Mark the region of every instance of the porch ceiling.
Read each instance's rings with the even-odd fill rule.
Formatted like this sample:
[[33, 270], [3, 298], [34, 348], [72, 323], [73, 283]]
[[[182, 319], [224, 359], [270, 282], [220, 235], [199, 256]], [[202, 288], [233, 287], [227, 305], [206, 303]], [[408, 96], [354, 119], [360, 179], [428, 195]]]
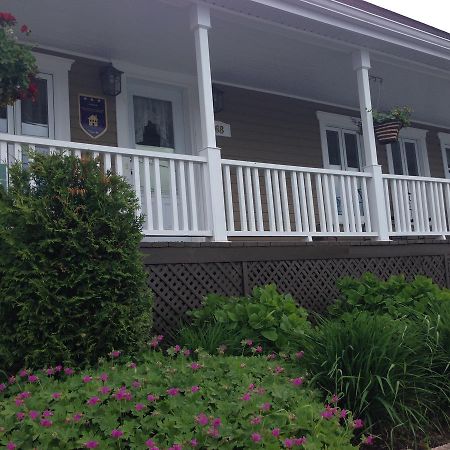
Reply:
[[[240, 85], [358, 108], [355, 74], [352, 69], [351, 56], [352, 48], [347, 45], [350, 36], [330, 27], [316, 23], [316, 35], [308, 33], [312, 22], [297, 23], [297, 30], [219, 10], [213, 10], [210, 38], [212, 73], [215, 81]], [[185, 6], [188, 0], [133, 0], [125, 3], [108, 0], [41, 0], [37, 3], [18, 0], [2, 0], [2, 9], [10, 11], [17, 16], [20, 23], [27, 23], [33, 30], [29, 40], [42, 46], [80, 53], [107, 60], [118, 60], [162, 70], [194, 75], [196, 68], [193, 38], [189, 25], [189, 10]], [[415, 119], [450, 127], [450, 66], [446, 67], [447, 62], [441, 61], [439, 69], [431, 69], [430, 58], [404, 51], [391, 45], [393, 56], [372, 54], [373, 74], [383, 78], [379, 109], [398, 105], [412, 105]], [[374, 106], [377, 106], [376, 86], [373, 95]], [[401, 53], [405, 57], [403, 61], [398, 58]], [[354, 44], [363, 43], [355, 39]], [[378, 47], [386, 47], [385, 42]]]

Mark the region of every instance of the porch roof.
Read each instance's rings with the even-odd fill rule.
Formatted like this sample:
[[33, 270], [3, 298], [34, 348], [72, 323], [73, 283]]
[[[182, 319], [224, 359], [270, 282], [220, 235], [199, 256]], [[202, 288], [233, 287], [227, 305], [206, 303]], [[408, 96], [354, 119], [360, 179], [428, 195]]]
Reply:
[[[372, 62], [372, 74], [384, 79], [379, 97], [375, 85], [373, 92], [374, 107], [378, 109], [389, 108], [395, 105], [410, 105], [415, 111], [415, 120], [450, 127], [450, 102], [442, 100], [450, 97], [450, 40], [409, 27], [410, 36], [401, 35], [407, 25], [395, 23], [381, 34], [382, 23], [369, 22], [366, 11], [363, 24], [362, 12], [340, 1], [320, 0], [202, 0], [212, 6], [212, 29], [210, 33], [210, 48], [213, 80], [217, 82], [232, 84], [330, 103], [358, 109], [356, 83], [351, 61], [351, 52], [363, 46], [370, 49]], [[3, 0], [2, 9], [9, 10], [17, 16], [20, 23], [26, 22], [33, 30], [29, 40], [41, 47], [130, 64], [181, 74], [193, 81], [196, 72], [193, 36], [189, 24], [189, 0], [134, 0], [131, 6], [109, 0], [80, 0], [76, 2], [65, 0], [44, 0], [28, 3], [15, 0]]]

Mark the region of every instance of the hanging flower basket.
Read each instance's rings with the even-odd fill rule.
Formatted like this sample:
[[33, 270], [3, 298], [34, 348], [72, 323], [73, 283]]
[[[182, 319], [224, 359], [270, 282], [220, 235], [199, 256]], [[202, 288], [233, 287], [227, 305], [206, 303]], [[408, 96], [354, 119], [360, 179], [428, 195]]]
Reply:
[[[14, 29], [17, 23], [16, 19], [12, 14], [5, 12], [0, 12], [0, 108], [9, 105], [13, 105], [16, 100], [28, 98], [34, 99], [37, 93], [35, 78], [37, 71], [36, 61], [29, 46], [19, 43], [15, 34]], [[20, 33], [29, 34], [30, 30], [26, 25], [22, 25], [20, 29]]]
[[377, 140], [380, 144], [391, 144], [398, 141], [399, 135], [401, 128], [406, 127], [410, 125], [410, 118], [412, 111], [410, 107], [396, 107], [388, 112], [373, 112], [373, 116], [375, 136]]
[[401, 122], [397, 121], [391, 121], [374, 125], [375, 136], [377, 140], [380, 144], [390, 144], [398, 141], [400, 131], [403, 126]]

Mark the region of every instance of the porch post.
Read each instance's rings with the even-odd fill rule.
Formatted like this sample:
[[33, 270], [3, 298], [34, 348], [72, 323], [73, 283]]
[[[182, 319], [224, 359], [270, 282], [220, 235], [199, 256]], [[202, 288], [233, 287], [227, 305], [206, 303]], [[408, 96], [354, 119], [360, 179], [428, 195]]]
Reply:
[[369, 197], [369, 204], [373, 226], [378, 233], [377, 240], [384, 241], [389, 241], [388, 227], [387, 206], [385, 203], [383, 182], [381, 165], [378, 164], [375, 136], [373, 126], [372, 108], [369, 79], [369, 69], [371, 68], [369, 51], [361, 49], [353, 54], [353, 67], [356, 72], [357, 76], [358, 93], [363, 135], [365, 163], [364, 171], [370, 173], [372, 177], [368, 185]]
[[198, 154], [207, 158], [205, 174], [205, 188], [207, 217], [213, 233], [212, 240], [217, 241], [227, 241], [225, 212], [220, 149], [216, 144], [211, 74], [208, 35], [208, 31], [211, 27], [209, 8], [200, 4], [192, 5], [191, 16], [191, 27], [194, 32], [199, 100], [202, 150]]

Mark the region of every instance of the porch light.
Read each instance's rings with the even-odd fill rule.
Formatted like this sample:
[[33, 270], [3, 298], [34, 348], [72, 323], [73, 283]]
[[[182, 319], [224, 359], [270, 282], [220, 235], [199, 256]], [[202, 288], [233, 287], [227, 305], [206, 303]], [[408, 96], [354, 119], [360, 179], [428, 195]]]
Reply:
[[101, 83], [103, 92], [106, 95], [112, 96], [116, 96], [121, 93], [121, 78], [122, 72], [114, 68], [112, 64], [107, 65], [102, 68], [100, 72]]
[[224, 96], [224, 92], [215, 86], [213, 86], [212, 89], [213, 101], [213, 105], [214, 113], [218, 113], [222, 111], [224, 106], [224, 99], [223, 101]]

